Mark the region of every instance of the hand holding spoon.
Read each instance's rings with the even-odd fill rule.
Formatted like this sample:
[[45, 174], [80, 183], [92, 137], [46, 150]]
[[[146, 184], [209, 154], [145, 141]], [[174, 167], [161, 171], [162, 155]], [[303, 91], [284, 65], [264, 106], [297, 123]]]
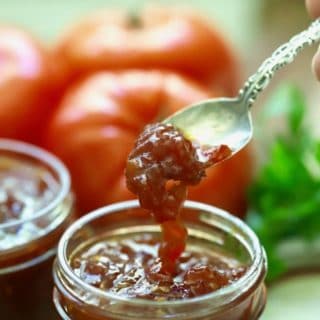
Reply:
[[275, 72], [284, 66], [292, 62], [298, 53], [308, 45], [311, 45], [320, 39], [320, 18], [311, 23], [311, 25], [305, 30], [291, 38], [288, 42], [276, 49], [272, 55], [264, 61], [255, 74], [248, 79], [236, 98], [222, 98], [206, 100], [187, 107], [171, 116], [163, 121], [165, 123], [170, 123], [181, 130], [188, 139], [197, 141], [202, 146], [213, 147], [225, 144], [232, 150], [232, 154], [234, 154], [243, 148], [251, 139], [253, 132], [250, 109], [260, 92], [265, 89], [270, 82]]

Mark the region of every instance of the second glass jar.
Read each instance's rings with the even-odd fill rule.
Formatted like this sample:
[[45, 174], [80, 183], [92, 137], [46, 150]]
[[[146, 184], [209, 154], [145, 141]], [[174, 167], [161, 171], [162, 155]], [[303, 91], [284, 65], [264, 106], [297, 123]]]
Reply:
[[[0, 275], [0, 311], [1, 319], [14, 320], [58, 320], [51, 298], [53, 285], [52, 276], [52, 265], [59, 239], [71, 220], [73, 209], [73, 202], [70, 190], [70, 178], [67, 169], [56, 157], [41, 149], [28, 144], [12, 140], [0, 139]], [[39, 200], [42, 196], [46, 201]]]

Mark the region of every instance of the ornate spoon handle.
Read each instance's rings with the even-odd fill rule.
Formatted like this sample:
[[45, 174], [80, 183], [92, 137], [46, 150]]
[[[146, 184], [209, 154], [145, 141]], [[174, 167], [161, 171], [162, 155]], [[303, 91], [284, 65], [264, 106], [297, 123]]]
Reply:
[[239, 92], [239, 99], [244, 101], [244, 102], [249, 108], [256, 99], [258, 95], [269, 83], [275, 72], [284, 66], [292, 62], [298, 53], [308, 45], [312, 45], [316, 41], [320, 40], [320, 19], [317, 19], [304, 31], [294, 36], [287, 42], [274, 51], [272, 55], [263, 62], [255, 74], [254, 74], [248, 79], [243, 87]]

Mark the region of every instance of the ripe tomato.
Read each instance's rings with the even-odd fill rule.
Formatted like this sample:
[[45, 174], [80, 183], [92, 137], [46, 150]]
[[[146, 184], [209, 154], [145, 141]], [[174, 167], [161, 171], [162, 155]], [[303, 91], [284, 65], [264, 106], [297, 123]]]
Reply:
[[0, 137], [6, 137], [32, 141], [38, 141], [41, 136], [42, 130], [51, 108], [51, 104], [55, 97], [55, 91], [58, 81], [58, 73], [53, 64], [51, 57], [44, 47], [29, 34], [15, 27], [7, 26], [0, 26]]
[[141, 14], [133, 19], [129, 14], [121, 13], [100, 12], [86, 17], [65, 34], [57, 46], [57, 50], [59, 57], [69, 65], [70, 71], [73, 75], [86, 73], [99, 70], [116, 70], [130, 68], [155, 69], [163, 69], [170, 70], [184, 74], [206, 83], [212, 84], [219, 94], [229, 95], [233, 94], [237, 86], [237, 65], [231, 49], [218, 31], [198, 16], [189, 12], [165, 9], [148, 9], [141, 12]]
[[[85, 212], [106, 204], [121, 200], [129, 199], [133, 197], [126, 188], [124, 174], [124, 170], [127, 157], [138, 134], [147, 123], [157, 121], [183, 107], [189, 104], [212, 96], [211, 92], [187, 78], [173, 73], [157, 71], [142, 71], [129, 70], [121, 72], [100, 72], [92, 75], [78, 83], [68, 91], [54, 115], [48, 128], [46, 143], [47, 148], [58, 155], [66, 164], [70, 170], [72, 176], [80, 210]], [[250, 151], [246, 149], [237, 155], [218, 166], [211, 169], [207, 178], [198, 186], [191, 189], [190, 198], [214, 204], [237, 213], [243, 213], [243, 206], [245, 202], [245, 189], [250, 181], [252, 165]]]

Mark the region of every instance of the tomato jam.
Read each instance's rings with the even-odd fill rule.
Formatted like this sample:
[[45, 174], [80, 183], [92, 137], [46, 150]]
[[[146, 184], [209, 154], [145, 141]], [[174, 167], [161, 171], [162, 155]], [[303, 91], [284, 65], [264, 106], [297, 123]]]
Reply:
[[58, 191], [58, 185], [53, 176], [44, 168], [33, 165], [18, 159], [13, 159], [9, 157], [0, 155], [0, 223], [32, 217], [33, 214], [50, 202]]
[[204, 250], [200, 252], [191, 247], [188, 251], [184, 251], [177, 261], [176, 268], [174, 274], [162, 272], [162, 266], [158, 256], [158, 251], [160, 239], [151, 234], [144, 234], [129, 237], [101, 239], [94, 243], [89, 244], [83, 247], [80, 252], [76, 252], [72, 258], [70, 263], [76, 275], [87, 283], [97, 288], [128, 298], [139, 298], [160, 301], [166, 301], [191, 298], [212, 292], [232, 283], [241, 277], [247, 268], [240, 265], [238, 261], [229, 259]]
[[58, 241], [70, 220], [72, 203], [70, 195], [70, 181], [68, 173], [60, 161], [43, 150], [27, 144], [11, 140], [0, 139], [0, 313], [2, 319], [18, 320], [57, 319], [51, 300], [51, 295], [53, 283], [51, 275], [52, 263]]
[[[0, 154], [0, 224], [16, 221], [21, 221], [26, 219], [30, 219], [40, 210], [50, 203], [54, 198], [58, 192], [58, 183], [51, 173], [44, 167], [40, 165], [35, 166], [32, 162], [20, 159], [16, 159]], [[39, 233], [41, 233], [41, 227], [32, 223], [24, 224], [20, 230], [4, 234], [0, 232], [0, 249], [6, 249], [11, 247], [28, 241]]]
[[162, 237], [162, 229], [149, 212], [139, 207], [138, 201], [128, 201], [107, 206], [90, 213], [76, 221], [66, 230], [59, 243], [57, 259], [54, 265], [54, 302], [61, 319], [66, 320], [131, 320], [139, 318], [149, 320], [160, 320], [170, 318], [177, 320], [257, 320], [265, 305], [265, 288], [263, 283], [266, 270], [266, 262], [263, 250], [256, 236], [241, 220], [219, 209], [199, 203], [185, 201], [179, 213], [180, 217], [188, 231], [185, 251], [177, 258], [174, 272], [163, 270], [158, 254]]
[[176, 266], [177, 260], [184, 250], [187, 236], [187, 232], [180, 218], [179, 213], [181, 207], [187, 195], [187, 185], [197, 185], [205, 175], [205, 169], [218, 162], [222, 161], [231, 155], [231, 151], [227, 146], [223, 145], [207, 150], [201, 150], [199, 146], [185, 138], [183, 134], [177, 129], [169, 124], [155, 123], [157, 124], [148, 125], [138, 138], [134, 148], [128, 158], [126, 170], [127, 185], [129, 190], [138, 195], [141, 206], [149, 211], [161, 225], [163, 238], [161, 246], [159, 249], [159, 256], [162, 264], [160, 269], [165, 272], [173, 272]]

